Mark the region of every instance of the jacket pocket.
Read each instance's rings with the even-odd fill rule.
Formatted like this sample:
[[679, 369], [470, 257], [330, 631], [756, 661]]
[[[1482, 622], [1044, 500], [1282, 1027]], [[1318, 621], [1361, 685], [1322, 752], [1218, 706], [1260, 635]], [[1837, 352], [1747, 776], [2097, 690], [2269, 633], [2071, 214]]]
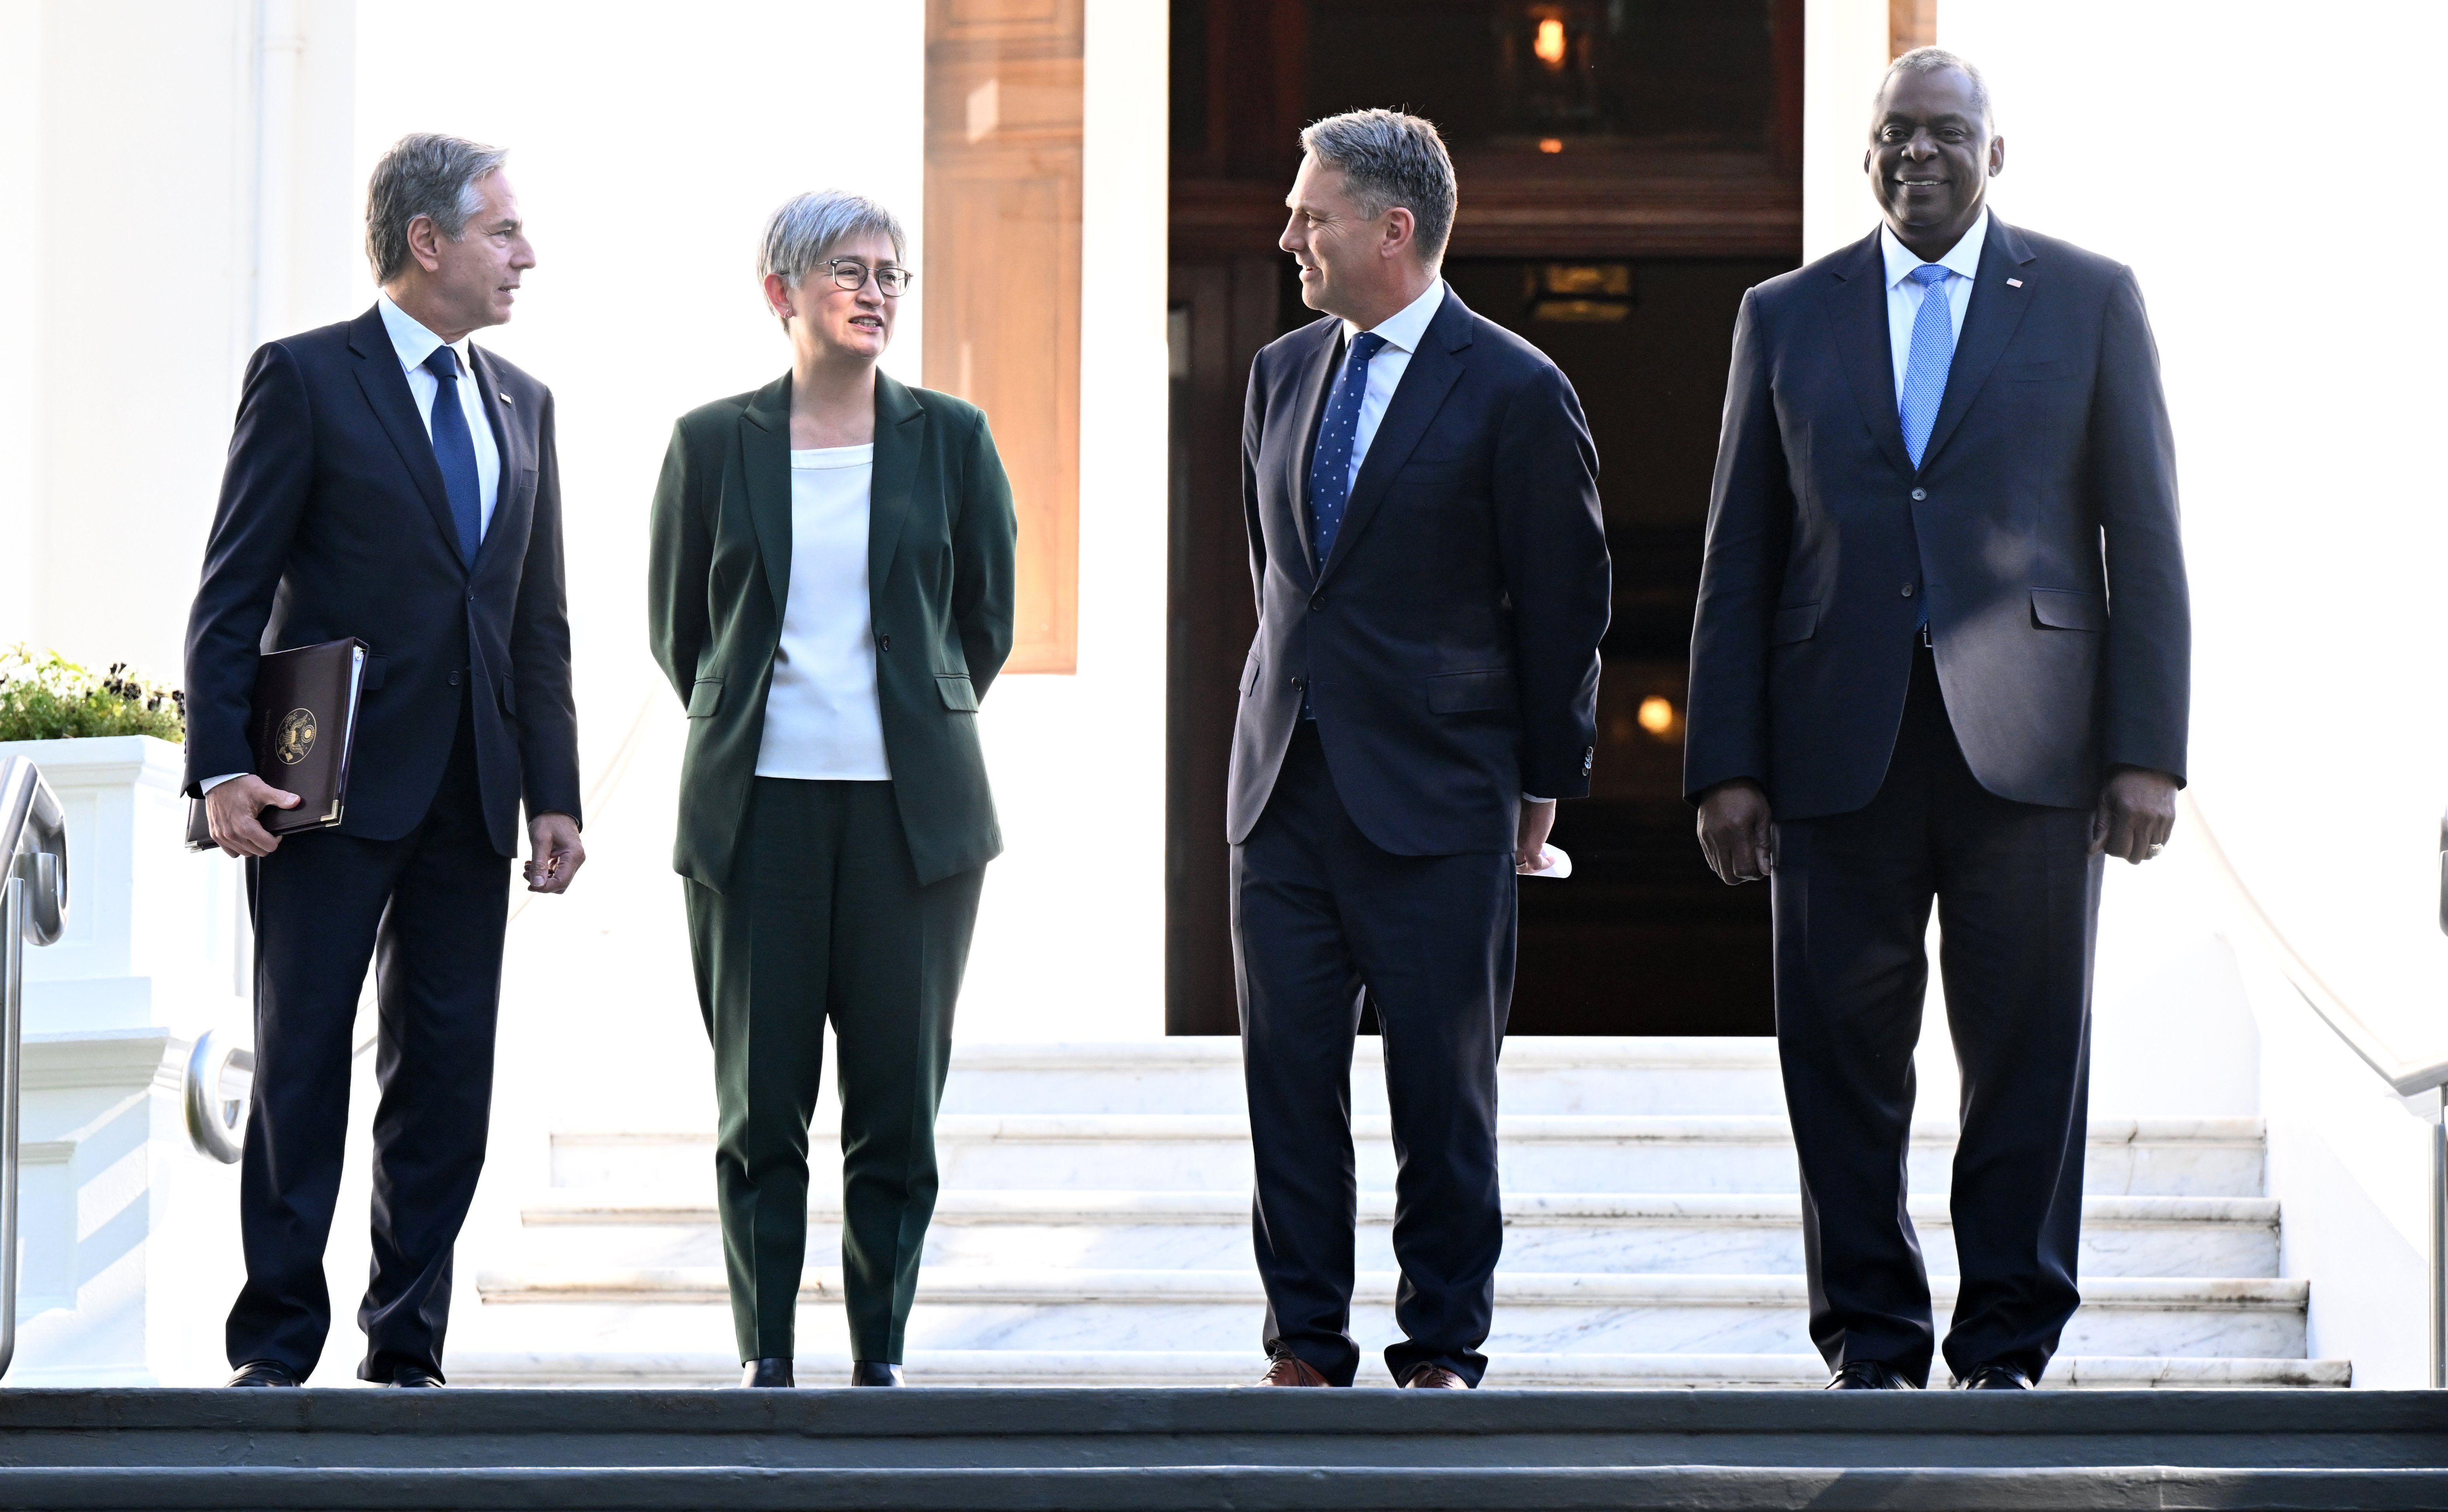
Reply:
[[1257, 657], [1252, 656], [1247, 660], [1243, 676], [1240, 681], [1239, 691], [1242, 697], [1247, 698], [1256, 686], [1263, 665]]
[[515, 690], [512, 678], [502, 674], [494, 679], [497, 690], [497, 701], [502, 713], [516, 718], [517, 713]]
[[1815, 603], [1783, 607], [1775, 611], [1769, 628], [1769, 644], [1772, 646], [1800, 642], [1814, 638], [1821, 606]]
[[1433, 675], [1427, 679], [1427, 706], [1432, 713], [1444, 714], [1509, 710], [1518, 705], [1514, 676], [1510, 669], [1500, 668]]
[[936, 679], [944, 706], [949, 711], [974, 713], [979, 707], [973, 682], [967, 675], [938, 674]]
[[2050, 628], [2100, 633], [2107, 628], [2107, 611], [2100, 596], [2085, 591], [2035, 588], [2031, 594], [2033, 617], [2037, 625]]
[[713, 717], [719, 710], [725, 679], [718, 678], [699, 678], [693, 685], [685, 712], [690, 719]]

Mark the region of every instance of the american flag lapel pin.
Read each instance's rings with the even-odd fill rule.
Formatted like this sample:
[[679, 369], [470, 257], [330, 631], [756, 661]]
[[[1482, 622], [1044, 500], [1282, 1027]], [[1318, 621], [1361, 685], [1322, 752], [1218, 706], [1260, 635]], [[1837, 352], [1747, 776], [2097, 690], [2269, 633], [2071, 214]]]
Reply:
[[2019, 289], [2022, 285], [2022, 281], [2018, 278], [2008, 278], [2006, 281], [2007, 287]]
[[509, 404], [513, 402], [510, 395], [506, 392], [501, 392], [497, 395], [501, 403]]

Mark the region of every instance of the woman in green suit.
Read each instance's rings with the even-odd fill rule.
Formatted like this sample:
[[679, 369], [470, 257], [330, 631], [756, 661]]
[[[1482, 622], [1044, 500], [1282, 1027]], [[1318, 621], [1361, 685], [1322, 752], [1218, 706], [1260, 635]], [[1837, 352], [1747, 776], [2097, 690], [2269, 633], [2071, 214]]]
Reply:
[[827, 191], [796, 197], [773, 214], [762, 241], [763, 296], [792, 342], [792, 370], [762, 389], [699, 407], [678, 421], [653, 505], [649, 596], [653, 649], [689, 716], [674, 865], [683, 877], [699, 1003], [714, 1044], [719, 1110], [716, 1176], [733, 1312], [746, 1386], [793, 1386], [795, 1308], [805, 1251], [809, 1141], [828, 1016], [838, 1043], [845, 1219], [841, 1246], [855, 1385], [900, 1385], [904, 1332], [938, 1186], [932, 1129], [945, 1081], [952, 1019], [985, 865], [1002, 848], [975, 724], [977, 707], [1011, 647], [1016, 523], [1008, 486], [982, 411], [955, 397], [908, 387], [876, 371], [908, 282], [901, 226], [880, 204]]

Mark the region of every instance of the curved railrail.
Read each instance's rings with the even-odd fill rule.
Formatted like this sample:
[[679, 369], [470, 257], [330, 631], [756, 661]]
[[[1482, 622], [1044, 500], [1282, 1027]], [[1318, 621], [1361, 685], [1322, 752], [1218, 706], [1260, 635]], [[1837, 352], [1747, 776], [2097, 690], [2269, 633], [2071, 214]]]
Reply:
[[0, 759], [0, 1376], [13, 1360], [17, 1288], [19, 1151], [24, 955], [29, 946], [48, 946], [58, 940], [65, 926], [68, 892], [68, 866], [66, 826], [60, 804], [32, 761], [14, 756]]
[[248, 1100], [224, 1097], [222, 1088], [226, 1073], [233, 1069], [252, 1076], [257, 1061], [253, 1050], [223, 1042], [217, 1031], [206, 1031], [196, 1041], [186, 1067], [184, 1079], [184, 1115], [189, 1137], [197, 1151], [225, 1164], [237, 1163], [242, 1158], [247, 1117]]
[[[2187, 794], [2181, 796], [2207, 855], [2228, 893], [2234, 913], [2309, 1007], [2401, 1099], [2429, 1098], [2432, 1155], [2430, 1181], [2428, 1350], [2432, 1388], [2448, 1388], [2448, 1054], [2402, 1055], [2328, 986], [2270, 918], [2220, 844], [2197, 803]], [[2441, 824], [2440, 928], [2448, 933], [2448, 816]]]

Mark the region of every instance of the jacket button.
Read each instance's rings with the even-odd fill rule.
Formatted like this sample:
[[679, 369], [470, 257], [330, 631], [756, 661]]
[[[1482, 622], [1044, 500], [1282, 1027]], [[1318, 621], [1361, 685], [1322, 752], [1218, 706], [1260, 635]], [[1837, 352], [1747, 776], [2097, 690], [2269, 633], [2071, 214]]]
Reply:
[[1300, 676], [1294, 676], [1289, 679], [1291, 687], [1296, 691], [1305, 691], [1306, 679]]
[[1914, 488], [1911, 492], [1910, 496], [1913, 501], [1918, 502], [1924, 501], [1927, 496], [1925, 488]]
[[1901, 595], [1908, 599], [1914, 596], [1917, 587], [1913, 583], [1907, 582], [1901, 586]]
[[888, 633], [887, 635], [879, 635], [877, 639], [879, 649], [883, 651], [889, 652], [890, 648], [890, 639]]
[[455, 687], [460, 685], [462, 679], [462, 674], [458, 671], [454, 670], [448, 675], [447, 681], [449, 686]]
[[1319, 611], [1324, 608], [1326, 602], [1324, 595], [1320, 593], [1312, 597], [1309, 605], [1312, 611]]

